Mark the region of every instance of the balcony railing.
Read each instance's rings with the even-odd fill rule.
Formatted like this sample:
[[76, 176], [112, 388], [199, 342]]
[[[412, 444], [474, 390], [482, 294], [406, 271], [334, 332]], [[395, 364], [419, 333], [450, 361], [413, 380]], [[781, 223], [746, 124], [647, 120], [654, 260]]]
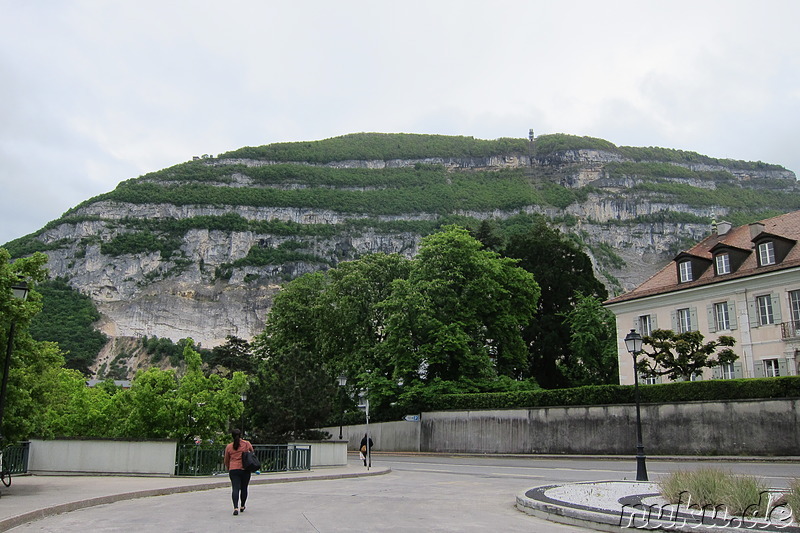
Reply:
[[781, 323], [782, 335], [782, 339], [787, 339], [800, 338], [800, 321], [790, 321]]

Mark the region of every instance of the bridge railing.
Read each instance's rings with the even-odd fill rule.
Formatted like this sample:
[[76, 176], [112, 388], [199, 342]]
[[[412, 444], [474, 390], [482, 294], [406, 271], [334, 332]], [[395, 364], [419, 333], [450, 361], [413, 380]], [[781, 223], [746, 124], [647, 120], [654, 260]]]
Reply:
[[[214, 445], [188, 445], [178, 445], [175, 475], [181, 476], [202, 476], [227, 473], [223, 462], [224, 446]], [[261, 472], [272, 472], [310, 470], [311, 465], [311, 450], [309, 445], [301, 445], [289, 444], [287, 445], [253, 445], [254, 451], [261, 463]]]

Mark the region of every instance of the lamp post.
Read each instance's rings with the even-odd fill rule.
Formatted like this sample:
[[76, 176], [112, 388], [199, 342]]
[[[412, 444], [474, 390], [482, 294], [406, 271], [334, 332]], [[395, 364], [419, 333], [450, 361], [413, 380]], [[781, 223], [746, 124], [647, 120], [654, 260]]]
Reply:
[[369, 432], [369, 406], [368, 391], [362, 391], [360, 395], [360, 400], [364, 403], [362, 403], [357, 407], [365, 409], [365, 418], [366, 424], [365, 428], [366, 444], [366, 462], [368, 471], [371, 466], [371, 447], [369, 443], [370, 439]]
[[[341, 401], [341, 390], [346, 386], [347, 380], [347, 376], [344, 374], [340, 374], [338, 378], [338, 384], [340, 388], [338, 390], [339, 394], [339, 398]], [[340, 401], [340, 417], [339, 436], [339, 440], [343, 440], [343, 415], [344, 417], [343, 407]]]
[[636, 411], [637, 447], [637, 453], [636, 457], [637, 463], [637, 481], [648, 481], [642, 436], [641, 417], [640, 413], [639, 380], [637, 357], [642, 351], [643, 338], [633, 329], [625, 336], [625, 342], [627, 350], [632, 354], [633, 358], [634, 383]]
[[[0, 446], [3, 441], [2, 429], [4, 412], [7, 392], [7, 388], [13, 344], [15, 333], [16, 321], [12, 318], [8, 334], [7, 348], [4, 361], [2, 383], [0, 386]], [[29, 289], [26, 282], [19, 281], [11, 285], [12, 296], [17, 299], [25, 301], [27, 297]]]
[[244, 437], [244, 426], [245, 414], [244, 410], [246, 399], [247, 401], [247, 396], [246, 392], [242, 392], [240, 396], [240, 398], [242, 402], [243, 408], [241, 420], [241, 429], [240, 427], [242, 437]]

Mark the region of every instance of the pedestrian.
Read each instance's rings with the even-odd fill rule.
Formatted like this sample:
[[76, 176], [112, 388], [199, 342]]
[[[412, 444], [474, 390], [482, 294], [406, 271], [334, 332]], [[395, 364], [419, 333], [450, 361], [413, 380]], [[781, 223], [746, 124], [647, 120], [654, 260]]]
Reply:
[[365, 468], [367, 466], [369, 461], [369, 467], [371, 467], [371, 451], [373, 447], [373, 442], [372, 438], [365, 434], [360, 443], [360, 455], [363, 460]]
[[248, 486], [250, 481], [251, 473], [243, 468], [242, 455], [245, 452], [253, 452], [253, 447], [250, 442], [241, 438], [241, 430], [235, 429], [231, 432], [233, 441], [226, 446], [224, 453], [224, 466], [228, 469], [232, 487], [232, 499], [234, 510], [232, 515], [237, 515], [241, 512], [245, 512], [245, 505], [248, 495]]

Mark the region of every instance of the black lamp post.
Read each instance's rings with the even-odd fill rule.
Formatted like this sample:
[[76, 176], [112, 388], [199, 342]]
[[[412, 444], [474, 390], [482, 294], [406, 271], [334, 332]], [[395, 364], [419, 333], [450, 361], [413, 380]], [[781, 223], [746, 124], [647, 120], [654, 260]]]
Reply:
[[643, 338], [633, 329], [625, 336], [625, 342], [627, 350], [632, 354], [633, 358], [634, 384], [635, 392], [636, 414], [637, 444], [636, 448], [637, 452], [636, 458], [637, 462], [637, 481], [648, 481], [646, 466], [646, 458], [644, 454], [640, 409], [639, 385], [638, 387], [639, 377], [637, 359], [638, 354], [642, 352]]
[[[341, 401], [341, 390], [346, 386], [347, 380], [347, 376], [344, 374], [340, 374], [338, 378], [338, 384], [340, 388], [338, 390], [339, 394], [339, 398]], [[340, 400], [340, 419], [339, 436], [339, 440], [343, 440], [343, 420], [344, 414], [343, 407]]]
[[[3, 441], [2, 429], [4, 412], [7, 393], [7, 388], [10, 366], [16, 323], [13, 317], [9, 329], [7, 347], [4, 361], [2, 383], [0, 386], [0, 446]], [[12, 294], [14, 298], [24, 301], [27, 297], [29, 289], [26, 282], [19, 281], [11, 286]]]

